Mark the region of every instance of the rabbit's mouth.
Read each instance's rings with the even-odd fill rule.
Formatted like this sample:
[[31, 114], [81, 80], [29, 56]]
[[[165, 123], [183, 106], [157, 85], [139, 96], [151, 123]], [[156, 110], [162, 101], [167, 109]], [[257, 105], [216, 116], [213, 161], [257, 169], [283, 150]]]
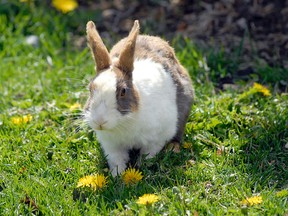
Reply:
[[104, 130], [104, 127], [101, 125], [100, 125], [96, 128], [94, 129], [96, 130]]
[[94, 130], [103, 130], [107, 129], [107, 122], [109, 121], [95, 121], [95, 120], [91, 123], [93, 124], [92, 127]]

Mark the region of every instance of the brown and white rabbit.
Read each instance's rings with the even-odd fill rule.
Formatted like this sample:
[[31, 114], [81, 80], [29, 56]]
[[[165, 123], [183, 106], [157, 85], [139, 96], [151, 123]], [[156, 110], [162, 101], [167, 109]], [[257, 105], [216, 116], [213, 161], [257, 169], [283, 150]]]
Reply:
[[185, 126], [190, 110], [194, 95], [192, 84], [189, 75], [185, 69], [179, 62], [176, 57], [174, 51], [167, 42], [158, 37], [143, 35], [139, 35], [139, 22], [136, 20], [128, 36], [120, 41], [114, 46], [109, 54], [92, 21], [87, 22], [87, 36], [89, 45], [96, 63], [96, 67], [97, 73], [95, 78], [89, 83], [90, 95], [86, 103], [84, 113], [85, 119], [95, 132], [107, 158], [109, 166], [113, 176], [119, 174], [125, 170], [129, 159], [129, 151], [133, 149], [137, 149], [141, 155], [155, 156], [167, 143], [175, 143], [179, 145], [181, 142]]

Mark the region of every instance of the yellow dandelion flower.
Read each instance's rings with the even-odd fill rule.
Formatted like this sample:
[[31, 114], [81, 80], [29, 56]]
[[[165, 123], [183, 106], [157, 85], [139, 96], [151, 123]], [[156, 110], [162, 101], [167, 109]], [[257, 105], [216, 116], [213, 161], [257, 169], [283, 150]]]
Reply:
[[73, 111], [81, 108], [81, 104], [77, 103], [75, 103], [73, 104], [69, 107], [70, 112], [71, 111]]
[[262, 203], [262, 201], [263, 201], [261, 196], [252, 196], [254, 197], [247, 198], [241, 201], [242, 206], [243, 205], [247, 205], [249, 206], [256, 205]]
[[25, 124], [31, 121], [32, 120], [32, 116], [30, 114], [20, 117], [12, 117], [11, 120], [13, 124], [18, 125]]
[[94, 190], [103, 188], [107, 183], [107, 177], [106, 177], [102, 174], [96, 174], [94, 175], [86, 176], [79, 179], [77, 186], [77, 188], [82, 187], [90, 187]]
[[77, 186], [77, 188], [80, 187], [85, 187], [88, 186], [89, 188], [93, 180], [93, 176], [91, 175], [89, 176], [85, 176], [79, 179]]
[[22, 118], [20, 117], [13, 117], [11, 120], [13, 124], [20, 125], [22, 122]]
[[288, 189], [286, 189], [276, 192], [276, 196], [279, 197], [288, 197]]
[[269, 89], [264, 86], [260, 84], [255, 82], [253, 85], [253, 89], [254, 89], [258, 92], [263, 94], [265, 96], [271, 96], [271, 94], [269, 90]]
[[75, 10], [78, 6], [78, 4], [76, 0], [52, 0], [52, 4], [55, 8], [63, 13], [65, 13]]
[[106, 187], [107, 181], [107, 177], [106, 177], [102, 174], [96, 174], [95, 176], [94, 174], [94, 179], [92, 183], [92, 188], [94, 188], [94, 190], [98, 188], [100, 189], [104, 187], [105, 185]]
[[127, 184], [134, 184], [140, 181], [143, 177], [142, 172], [139, 172], [141, 171], [134, 169], [136, 168], [129, 168], [122, 174], [122, 178], [126, 185]]
[[139, 197], [139, 198], [136, 202], [137, 204], [146, 205], [152, 204], [160, 200], [160, 197], [154, 194], [144, 194], [143, 196]]

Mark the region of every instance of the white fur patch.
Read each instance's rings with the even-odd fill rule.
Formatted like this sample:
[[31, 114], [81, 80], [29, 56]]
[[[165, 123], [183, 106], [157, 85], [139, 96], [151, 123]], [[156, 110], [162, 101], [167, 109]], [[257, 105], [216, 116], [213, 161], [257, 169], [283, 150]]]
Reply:
[[116, 76], [112, 69], [108, 69], [108, 70], [101, 72], [93, 82], [94, 86], [94, 92], [92, 93], [92, 97], [89, 111], [86, 117], [88, 120], [90, 126], [95, 130], [108, 130], [113, 129], [119, 120], [117, 119], [121, 116], [117, 110], [116, 103], [116, 98], [115, 94], [116, 90]]
[[95, 81], [96, 88], [98, 87], [104, 91], [98, 94], [96, 89], [95, 96], [95, 104], [92, 105], [92, 112], [96, 112], [90, 116], [94, 119], [101, 118], [98, 116], [103, 116], [104, 120], [107, 120], [107, 130], [96, 130], [97, 136], [107, 157], [110, 168], [114, 169], [113, 174], [115, 174], [116, 167], [118, 167], [118, 172], [122, 172], [128, 159], [128, 149], [133, 148], [141, 148], [141, 154], [147, 154], [151, 157], [158, 153], [164, 147], [165, 143], [172, 139], [176, 133], [177, 127], [177, 115], [176, 88], [169, 73], [165, 71], [162, 65], [154, 62], [149, 58], [144, 60], [137, 60], [134, 62], [133, 83], [139, 94], [139, 108], [137, 112], [124, 115], [119, 114], [116, 107], [116, 101], [115, 97], [116, 87], [116, 78], [112, 71], [100, 74]]

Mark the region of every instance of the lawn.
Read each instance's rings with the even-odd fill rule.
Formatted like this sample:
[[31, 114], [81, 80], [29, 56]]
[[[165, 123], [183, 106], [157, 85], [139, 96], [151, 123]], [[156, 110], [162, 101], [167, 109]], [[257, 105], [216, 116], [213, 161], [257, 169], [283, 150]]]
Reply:
[[[135, 183], [126, 184], [122, 177], [113, 178], [108, 171], [105, 158], [94, 134], [81, 119], [81, 110], [88, 96], [87, 86], [94, 73], [94, 64], [88, 48], [80, 48], [75, 45], [75, 35], [85, 36], [85, 25], [89, 19], [89, 13], [83, 13], [81, 19], [77, 18], [75, 13], [62, 14], [50, 8], [49, 13], [42, 7], [19, 2], [9, 3], [2, 1], [0, 5], [0, 177], [0, 215], [192, 215], [288, 215], [288, 91], [278, 86], [288, 81], [288, 69], [254, 63], [255, 71], [244, 78], [237, 75], [237, 66], [241, 61], [241, 43], [231, 55], [215, 49], [201, 49], [188, 39], [176, 38], [171, 42], [180, 60], [189, 71], [195, 86], [196, 96], [186, 128], [184, 143], [180, 153], [162, 152], [155, 158], [143, 161], [140, 170], [143, 178]], [[103, 174], [107, 183], [101, 188], [77, 187], [79, 179], [92, 174]], [[158, 197], [154, 204], [139, 204], [139, 197], [145, 194], [154, 194]], [[26, 40], [28, 35], [36, 35], [38, 41], [29, 44]], [[222, 80], [228, 76], [232, 77], [233, 83], [223, 85]]]

